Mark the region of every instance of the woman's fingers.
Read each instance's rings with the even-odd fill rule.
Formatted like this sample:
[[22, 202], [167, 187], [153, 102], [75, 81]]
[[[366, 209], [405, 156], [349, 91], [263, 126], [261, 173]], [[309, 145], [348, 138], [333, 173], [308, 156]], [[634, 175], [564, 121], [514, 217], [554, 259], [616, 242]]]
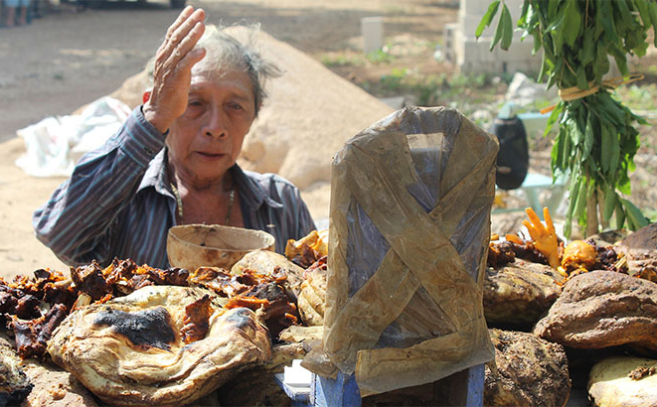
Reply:
[[[201, 9], [197, 9], [180, 23], [171, 33], [167, 32], [167, 37], [162, 45], [161, 52], [158, 58], [163, 63], [171, 64], [175, 65], [179, 61], [191, 50], [203, 33], [205, 27], [203, 23], [205, 16], [205, 12]], [[186, 8], [180, 16], [181, 18], [187, 9]]]
[[165, 60], [170, 55], [171, 51], [171, 39], [184, 22], [193, 14], [194, 10], [192, 6], [188, 5], [188, 6], [184, 8], [172, 25], [168, 29], [164, 41], [160, 45], [157, 51], [157, 59], [161, 61]]
[[192, 67], [204, 57], [207, 52], [203, 49], [193, 49], [205, 31], [204, 19], [206, 13], [201, 9], [194, 10], [192, 6], [188, 6], [180, 14], [176, 20], [167, 31], [166, 37], [158, 50], [156, 55], [153, 76], [153, 85], [150, 96], [144, 106], [144, 113], [148, 121], [163, 133], [168, 129], [172, 122], [185, 112], [187, 106]]
[[170, 61], [171, 64], [181, 69], [191, 69], [192, 65], [200, 60], [205, 54], [202, 50], [196, 50], [192, 51], [195, 46], [202, 36], [205, 30], [205, 26], [202, 21], [198, 21], [193, 27], [177, 45], [174, 51]]
[[188, 4], [181, 12], [177, 18], [172, 25], [168, 28], [167, 33], [165, 39], [169, 40], [173, 34], [193, 12], [194, 10], [192, 6]]

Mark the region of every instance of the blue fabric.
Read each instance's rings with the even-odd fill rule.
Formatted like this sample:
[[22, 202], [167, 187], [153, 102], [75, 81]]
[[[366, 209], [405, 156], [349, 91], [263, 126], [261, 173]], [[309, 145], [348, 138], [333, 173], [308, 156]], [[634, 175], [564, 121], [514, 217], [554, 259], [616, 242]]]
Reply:
[[[130, 258], [139, 264], [147, 264], [153, 267], [169, 268], [166, 252], [166, 241], [169, 228], [176, 225], [176, 201], [170, 186], [165, 165], [167, 150], [164, 146], [164, 137], [144, 117], [140, 109], [136, 108], [121, 129], [101, 149], [85, 154], [79, 161], [70, 179], [63, 183], [46, 203], [33, 213], [33, 224], [37, 237], [65, 263], [76, 266], [96, 260], [102, 265], [106, 265], [115, 257], [122, 259]], [[288, 239], [299, 239], [315, 229], [315, 224], [297, 189], [288, 181], [274, 174], [261, 174], [244, 171], [237, 164], [230, 169], [236, 183], [245, 227], [270, 232], [276, 239], [276, 252], [283, 253]]]
[[30, 0], [4, 0], [4, 3], [6, 7], [14, 8], [19, 7], [25, 7], [29, 6], [30, 2]]

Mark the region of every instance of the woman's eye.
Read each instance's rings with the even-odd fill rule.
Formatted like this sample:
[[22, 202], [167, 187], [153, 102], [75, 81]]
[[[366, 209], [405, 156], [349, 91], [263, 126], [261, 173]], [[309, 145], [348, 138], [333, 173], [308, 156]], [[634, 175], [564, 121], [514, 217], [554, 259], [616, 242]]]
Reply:
[[231, 109], [238, 110], [243, 110], [243, 108], [240, 104], [236, 103], [232, 103], [229, 105]]
[[188, 105], [191, 106], [201, 106], [201, 102], [196, 100], [192, 100], [190, 101], [189, 101]]

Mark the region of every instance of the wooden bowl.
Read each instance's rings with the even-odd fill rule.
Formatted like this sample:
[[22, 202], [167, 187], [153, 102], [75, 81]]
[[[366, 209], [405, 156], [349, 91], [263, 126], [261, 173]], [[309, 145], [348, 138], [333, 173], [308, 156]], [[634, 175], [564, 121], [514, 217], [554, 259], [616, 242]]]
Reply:
[[228, 270], [245, 255], [251, 251], [259, 249], [273, 250], [275, 246], [275, 237], [264, 231], [216, 225], [191, 224], [187, 225], [174, 226], [169, 230], [167, 240], [167, 253], [171, 267], [185, 268], [191, 272], [195, 271], [198, 267], [209, 266], [224, 268]]

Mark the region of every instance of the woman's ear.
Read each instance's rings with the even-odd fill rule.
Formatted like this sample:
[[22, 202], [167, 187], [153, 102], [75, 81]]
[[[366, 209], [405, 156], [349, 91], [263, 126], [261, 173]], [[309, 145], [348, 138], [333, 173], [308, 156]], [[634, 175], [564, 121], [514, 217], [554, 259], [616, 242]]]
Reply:
[[145, 90], [142, 96], [142, 101], [144, 104], [149, 101], [151, 95], [151, 91], [149, 90]]

